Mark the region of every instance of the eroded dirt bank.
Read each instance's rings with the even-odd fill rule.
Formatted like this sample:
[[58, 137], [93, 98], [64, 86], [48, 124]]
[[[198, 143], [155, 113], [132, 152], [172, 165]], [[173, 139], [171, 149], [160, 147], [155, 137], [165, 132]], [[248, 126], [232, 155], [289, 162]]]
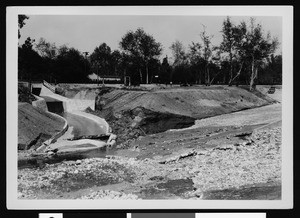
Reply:
[[[184, 88], [179, 87], [170, 89], [155, 89], [147, 90], [143, 89], [129, 90], [119, 89], [106, 87], [96, 91], [96, 103], [95, 107], [96, 111], [88, 110], [87, 111], [106, 119], [113, 131], [118, 136], [117, 140], [118, 148], [127, 148], [132, 140], [145, 135], [163, 132], [169, 129], [177, 129], [186, 128], [194, 125], [195, 120], [229, 113], [242, 110], [264, 106], [276, 102], [273, 99], [258, 92], [250, 92], [243, 88], [218, 86], [210, 87], [196, 86]], [[86, 92], [79, 89], [79, 93], [84, 93], [88, 96], [91, 96], [91, 90]]]
[[50, 114], [38, 108], [34, 107], [28, 103], [23, 102], [18, 104], [18, 148], [21, 150], [32, 148], [36, 148], [41, 145], [42, 142], [48, 139], [53, 135], [59, 132], [63, 129], [64, 124], [64, 120]]

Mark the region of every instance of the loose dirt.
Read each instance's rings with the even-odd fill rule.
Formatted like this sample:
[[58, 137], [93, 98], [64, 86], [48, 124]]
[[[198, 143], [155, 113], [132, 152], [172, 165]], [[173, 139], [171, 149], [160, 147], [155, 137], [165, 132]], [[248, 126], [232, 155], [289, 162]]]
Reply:
[[52, 135], [57, 133], [61, 131], [64, 125], [64, 121], [63, 120], [29, 104], [30, 103], [19, 103], [18, 106], [18, 147], [23, 150], [25, 147], [29, 148], [31, 143], [36, 139], [39, 140], [39, 143], [35, 143], [35, 146], [39, 146], [42, 141], [49, 139]]
[[[117, 142], [119, 148], [127, 148], [132, 140], [144, 135], [163, 132], [169, 129], [179, 129], [193, 126], [196, 120], [247, 109], [259, 107], [276, 102], [275, 100], [257, 92], [250, 92], [244, 88], [219, 86], [207, 87], [199, 86], [182, 88], [182, 87], [163, 89], [159, 86], [148, 89], [144, 87], [135, 90], [119, 89], [108, 87], [102, 88], [97, 91], [96, 103], [95, 107], [96, 111], [89, 110], [87, 111], [106, 119], [114, 133], [118, 135]], [[79, 92], [83, 92], [82, 87]]]
[[115, 113], [122, 111], [131, 110], [135, 108], [140, 107], [155, 111], [162, 113], [169, 113], [191, 117], [198, 119], [214, 116], [240, 110], [266, 105], [272, 102], [272, 99], [260, 98], [256, 95], [244, 89], [236, 87], [227, 87], [220, 86], [208, 88], [203, 87], [187, 88], [181, 88], [161, 90], [151, 91], [129, 91], [116, 89], [101, 96], [98, 102], [102, 107], [102, 110], [108, 109], [113, 111]]

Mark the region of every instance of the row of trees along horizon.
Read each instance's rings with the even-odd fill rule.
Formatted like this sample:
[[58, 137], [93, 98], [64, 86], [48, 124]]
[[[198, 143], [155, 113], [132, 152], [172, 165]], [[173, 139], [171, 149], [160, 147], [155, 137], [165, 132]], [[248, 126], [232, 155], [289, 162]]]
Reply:
[[[212, 45], [211, 41], [213, 36], [208, 34], [204, 25], [199, 37], [199, 42], [192, 42], [186, 49], [183, 43], [177, 40], [170, 45], [174, 62], [170, 63], [168, 57], [164, 57], [161, 62], [160, 57], [163, 50], [161, 44], [155, 40], [153, 36], [147, 33], [141, 27], [134, 31], [128, 31], [121, 39], [119, 43], [120, 50], [113, 50], [105, 43], [101, 44], [90, 54], [65, 45], [57, 47], [55, 43], [47, 42], [45, 38], [40, 38], [37, 42], [29, 37], [18, 48], [18, 76], [19, 80], [35, 81], [40, 80], [59, 83], [81, 83], [90, 82], [88, 75], [94, 73], [100, 76], [117, 76], [123, 80], [125, 76], [130, 76], [132, 86], [143, 83], [184, 84], [204, 84], [208, 86], [212, 84], [226, 84], [230, 85], [247, 84], [251, 89], [257, 84], [282, 84], [282, 55], [274, 55], [279, 44], [277, 38], [271, 38], [270, 32], [265, 35], [261, 25], [256, 23], [254, 18], [250, 18], [250, 25], [243, 21], [235, 25], [228, 16], [223, 22], [221, 31], [223, 39], [219, 46]], [[19, 15], [19, 39], [21, 29], [29, 17], [25, 15]]]

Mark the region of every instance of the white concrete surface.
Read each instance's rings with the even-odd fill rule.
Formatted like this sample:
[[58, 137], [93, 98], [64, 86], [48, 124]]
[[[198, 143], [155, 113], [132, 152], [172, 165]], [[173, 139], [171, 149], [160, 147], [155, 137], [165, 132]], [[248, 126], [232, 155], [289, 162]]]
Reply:
[[45, 99], [41, 98], [41, 97], [34, 95], [33, 95], [37, 100], [32, 102], [32, 106], [36, 107], [48, 112], [48, 109]]
[[72, 115], [73, 114], [84, 117], [93, 121], [97, 123], [98, 123], [99, 126], [103, 129], [104, 129], [105, 133], [108, 134], [110, 129], [108, 124], [105, 119], [99, 117], [92, 114], [87, 113], [80, 111], [72, 111]]
[[60, 95], [53, 93], [51, 90], [44, 86], [42, 86], [40, 96], [47, 96], [57, 100], [63, 102], [64, 111], [70, 112], [73, 111], [82, 111], [88, 108], [89, 106], [93, 111], [95, 108], [95, 100], [86, 99], [88, 100], [82, 99], [70, 99]]
[[[54, 93], [46, 87], [42, 85], [40, 96], [47, 96], [57, 100], [63, 102], [64, 111], [79, 116], [89, 119], [96, 123], [103, 129], [106, 134], [108, 134], [110, 130], [108, 123], [103, 119], [97, 116], [88, 113], [82, 112], [89, 107], [94, 111], [95, 105], [95, 100], [87, 99], [70, 99]], [[72, 127], [68, 127], [70, 128], [59, 138], [58, 138], [56, 142], [51, 144], [46, 148], [46, 152], [57, 148], [65, 151], [66, 148], [71, 151], [79, 150], [84, 149], [89, 149], [106, 146], [108, 143], [101, 141], [97, 140], [85, 139], [71, 141], [65, 140], [72, 137]], [[111, 140], [111, 144], [114, 142]], [[92, 146], [87, 146], [90, 144]]]
[[[50, 151], [57, 148], [59, 151], [62, 150], [68, 149], [71, 150], [82, 148], [83, 149], [89, 149], [98, 147], [98, 148], [106, 146], [106, 142], [97, 140], [85, 139], [82, 139], [78, 140], [71, 141], [67, 140], [61, 140], [49, 145], [45, 151], [45, 152]], [[90, 144], [92, 146], [87, 146]]]

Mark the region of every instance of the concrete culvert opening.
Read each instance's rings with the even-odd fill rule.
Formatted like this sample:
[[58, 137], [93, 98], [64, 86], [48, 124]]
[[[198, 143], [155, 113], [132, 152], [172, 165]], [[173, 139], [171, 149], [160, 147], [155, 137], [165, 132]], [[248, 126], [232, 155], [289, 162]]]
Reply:
[[32, 94], [39, 96], [41, 92], [41, 88], [38, 88], [32, 87]]
[[59, 114], [62, 114], [64, 112], [63, 103], [64, 102], [57, 101], [55, 102], [46, 102], [48, 110], [51, 112]]

